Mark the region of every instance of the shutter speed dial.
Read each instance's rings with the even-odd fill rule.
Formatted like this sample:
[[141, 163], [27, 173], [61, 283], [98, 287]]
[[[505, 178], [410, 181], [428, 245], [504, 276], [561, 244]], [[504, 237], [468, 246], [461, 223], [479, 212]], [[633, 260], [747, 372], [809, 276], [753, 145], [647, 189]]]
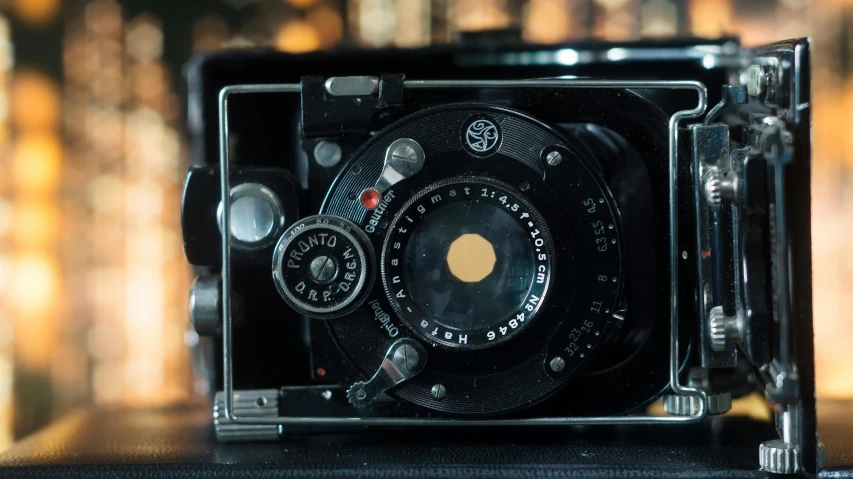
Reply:
[[331, 319], [343, 316], [357, 309], [363, 302], [373, 283], [375, 258], [371, 244], [365, 233], [353, 223], [340, 217], [329, 215], [315, 215], [296, 222], [280, 238], [273, 256], [273, 279], [282, 298], [297, 311], [314, 319]]

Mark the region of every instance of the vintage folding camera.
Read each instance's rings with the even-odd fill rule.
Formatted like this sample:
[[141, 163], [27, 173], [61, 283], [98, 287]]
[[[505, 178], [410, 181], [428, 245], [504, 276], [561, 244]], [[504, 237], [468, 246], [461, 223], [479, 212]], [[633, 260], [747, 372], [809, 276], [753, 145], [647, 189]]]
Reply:
[[[775, 408], [779, 438], [760, 444], [761, 466], [772, 472], [816, 471], [822, 452], [816, 440], [811, 303], [809, 48], [804, 39], [749, 50], [727, 40], [545, 46], [473, 44], [435, 49], [343, 52], [290, 55], [268, 51], [233, 51], [197, 57], [187, 68], [193, 161], [184, 189], [182, 221], [186, 255], [199, 274], [189, 304], [215, 399], [213, 411], [218, 438], [225, 441], [274, 439], [299, 432], [390, 426], [439, 427], [692, 423], [729, 410], [733, 398], [761, 391]], [[662, 397], [665, 414], [649, 414], [648, 405]]]

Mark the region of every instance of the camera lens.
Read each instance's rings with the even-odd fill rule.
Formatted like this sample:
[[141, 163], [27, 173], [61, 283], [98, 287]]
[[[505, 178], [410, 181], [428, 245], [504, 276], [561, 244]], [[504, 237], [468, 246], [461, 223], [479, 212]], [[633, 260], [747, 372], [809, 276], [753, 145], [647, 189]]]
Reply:
[[[388, 391], [389, 396], [438, 412], [467, 416], [487, 416], [518, 411], [552, 396], [589, 364], [612, 329], [622, 327], [623, 250], [620, 211], [603, 177], [601, 157], [576, 135], [568, 135], [523, 113], [500, 106], [457, 103], [426, 108], [406, 116], [370, 138], [341, 170], [324, 201], [321, 213], [348, 218], [362, 230], [379, 253], [377, 283], [356, 313], [326, 322], [344, 356], [367, 377], [373, 377], [393, 343], [405, 337], [423, 343], [430, 357], [422, 373]], [[393, 156], [399, 141], [418, 143], [423, 151], [423, 163], [415, 175], [403, 175], [388, 166], [388, 152], [395, 162], [407, 155]], [[362, 201], [357, 195], [374, 187], [381, 193], [378, 204]], [[562, 398], [546, 407], [562, 411]], [[445, 388], [439, 396], [432, 391], [437, 383]], [[595, 388], [605, 388], [601, 380], [594, 381]]]
[[552, 248], [550, 234], [542, 217], [522, 194], [506, 184], [484, 177], [460, 177], [437, 182], [416, 193], [400, 210], [389, 229], [383, 250], [383, 279], [387, 295], [396, 313], [414, 330], [431, 341], [452, 347], [477, 348], [499, 343], [514, 335], [534, 318], [548, 289], [552, 272]]
[[534, 252], [525, 232], [510, 214], [496, 206], [474, 199], [447, 204], [426, 215], [415, 228], [406, 246], [403, 264], [403, 280], [408, 286], [412, 299], [437, 321], [450, 328], [464, 331], [487, 328], [502, 320], [520, 307], [534, 278]]

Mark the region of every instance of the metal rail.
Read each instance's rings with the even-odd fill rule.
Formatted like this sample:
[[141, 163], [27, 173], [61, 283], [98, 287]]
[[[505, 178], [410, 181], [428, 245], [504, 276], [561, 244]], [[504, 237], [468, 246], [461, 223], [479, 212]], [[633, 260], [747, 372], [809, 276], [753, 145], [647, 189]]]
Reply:
[[234, 411], [233, 361], [232, 350], [231, 267], [230, 202], [230, 149], [228, 119], [228, 100], [234, 94], [301, 93], [301, 84], [251, 84], [228, 86], [220, 90], [218, 102], [221, 170], [222, 233], [223, 337], [224, 413], [233, 423], [249, 425], [294, 425], [439, 426], [602, 425], [631, 424], [692, 423], [701, 421], [707, 414], [707, 394], [700, 389], [683, 385], [678, 381], [679, 367], [678, 261], [679, 255], [677, 206], [678, 126], [681, 120], [698, 118], [705, 112], [707, 105], [707, 90], [700, 81], [624, 81], [564, 79], [538, 79], [534, 80], [404, 80], [404, 88], [419, 89], [476, 88], [575, 88], [598, 89], [685, 89], [697, 92], [698, 100], [696, 108], [676, 112], [669, 119], [669, 163], [670, 305], [671, 338], [670, 345], [670, 386], [675, 394], [697, 396], [701, 399], [698, 412], [691, 416], [555, 417], [520, 419], [491, 419], [471, 420], [457, 419], [330, 417], [237, 417]]

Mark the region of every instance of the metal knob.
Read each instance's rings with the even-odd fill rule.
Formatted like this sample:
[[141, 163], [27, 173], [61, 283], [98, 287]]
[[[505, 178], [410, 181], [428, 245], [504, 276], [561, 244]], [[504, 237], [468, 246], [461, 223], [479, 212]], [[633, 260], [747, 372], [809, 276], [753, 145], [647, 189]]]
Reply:
[[715, 351], [720, 352], [725, 351], [728, 341], [735, 341], [741, 338], [742, 323], [740, 315], [732, 316], [726, 315], [722, 306], [715, 306], [709, 312], [708, 325], [709, 323], [709, 337], [711, 348]]
[[703, 182], [703, 190], [704, 196], [709, 205], [714, 208], [718, 208], [725, 202], [731, 202], [736, 200], [738, 183], [736, 176], [732, 175], [728, 177], [724, 176], [718, 167], [712, 166], [707, 169], [704, 175]]
[[799, 450], [795, 447], [787, 445], [780, 438], [762, 443], [759, 449], [759, 459], [760, 467], [765, 471], [778, 474], [793, 474], [799, 472], [800, 468], [800, 463]]
[[[780, 439], [774, 439], [762, 443], [759, 448], [759, 460], [760, 466], [764, 471], [777, 474], [798, 474], [801, 470], [801, 460], [799, 448], [794, 445], [786, 444], [784, 440]], [[822, 443], [818, 443], [816, 453], [816, 465], [818, 470], [822, 469], [825, 461], [825, 448]]]
[[217, 276], [212, 276], [202, 275], [197, 278], [191, 289], [189, 300], [189, 314], [191, 322], [196, 332], [202, 336], [214, 336], [220, 333], [222, 320], [221, 301], [221, 279]]
[[281, 237], [274, 251], [272, 266], [273, 280], [281, 296], [294, 310], [309, 317], [319, 319], [329, 319], [341, 317], [360, 307], [371, 289], [374, 279], [375, 258], [370, 240], [360, 227], [345, 219], [330, 215], [316, 215], [296, 221]]
[[[664, 397], [664, 410], [669, 414], [677, 416], [691, 416], [698, 413], [701, 399], [696, 396], [692, 396], [669, 394]], [[707, 414], [711, 415], [715, 415], [724, 413], [731, 409], [731, 396], [730, 392], [725, 392], [721, 393], [707, 393]]]
[[[229, 212], [231, 236], [235, 247], [243, 249], [258, 249], [269, 245], [283, 229], [285, 223], [284, 208], [280, 200], [269, 188], [257, 183], [245, 183], [233, 187], [230, 192], [230, 205]], [[223, 205], [220, 203], [217, 209], [217, 220], [221, 232], [223, 220]]]

